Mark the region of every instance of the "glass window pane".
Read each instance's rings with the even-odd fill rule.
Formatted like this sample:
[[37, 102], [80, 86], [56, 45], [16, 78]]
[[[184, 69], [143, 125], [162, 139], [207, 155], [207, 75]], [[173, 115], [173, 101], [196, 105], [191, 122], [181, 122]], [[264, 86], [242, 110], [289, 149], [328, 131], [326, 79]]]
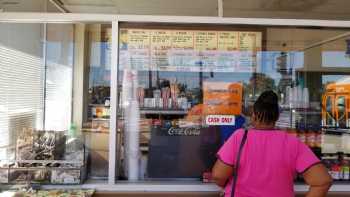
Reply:
[[120, 169], [118, 169], [120, 180], [151, 180], [166, 179], [205, 180], [216, 158], [215, 154], [223, 143], [238, 129], [245, 125], [250, 125], [252, 106], [261, 93], [267, 90], [274, 90], [279, 97], [280, 115], [275, 127], [288, 131], [310, 146], [321, 159], [326, 153], [347, 152], [337, 136], [345, 132], [344, 128], [349, 121], [346, 116], [347, 111], [345, 99], [348, 93], [349, 75], [350, 69], [347, 61], [349, 54], [349, 29], [285, 27], [227, 25], [227, 26], [208, 25], [123, 24], [119, 31], [119, 85], [120, 111], [117, 116], [122, 142], [118, 144]]
[[86, 109], [86, 114], [84, 114], [84, 123], [83, 128], [86, 139], [86, 145], [89, 149], [88, 166], [88, 174], [90, 179], [102, 179], [107, 180], [108, 176], [108, 162], [109, 156], [108, 146], [109, 142], [110, 102], [110, 90], [111, 46], [111, 24], [90, 24], [86, 26], [87, 42], [85, 43], [88, 48], [86, 56], [88, 60], [86, 71], [87, 81], [84, 80], [85, 96], [84, 100]]
[[16, 141], [17, 135], [24, 128], [34, 128], [43, 129], [44, 101], [44, 71], [42, 39], [43, 25], [39, 24], [12, 24], [0, 23], [0, 74], [0, 96], [1, 100], [0, 121], [0, 128], [1, 136], [0, 145], [1, 149], [0, 154], [0, 159], [15, 159]]
[[[205, 172], [209, 172], [216, 159], [215, 155], [220, 146], [234, 130], [240, 127], [244, 122], [242, 104], [243, 97], [251, 100], [255, 98], [266, 88], [276, 88], [273, 79], [264, 73], [253, 74], [257, 63], [256, 50], [261, 50], [262, 36], [261, 30], [253, 31], [246, 29], [241, 31], [231, 29], [219, 31], [213, 30], [194, 30], [187, 27], [168, 29], [158, 28], [120, 28], [120, 45], [119, 70], [121, 107], [122, 111], [119, 115], [119, 123], [122, 127], [123, 142], [120, 148], [123, 152], [120, 162], [122, 166], [119, 178], [131, 180], [175, 179], [180, 178], [200, 180]], [[239, 42], [247, 45], [241, 46], [243, 52], [236, 51]], [[221, 39], [219, 49], [216, 45], [218, 35]], [[222, 121], [222, 125], [214, 120], [218, 118]], [[241, 64], [238, 64], [236, 58], [241, 59]], [[227, 50], [220, 54], [217, 50]], [[220, 60], [220, 64], [215, 63]]]
[[26, 183], [73, 184], [82, 183], [88, 178], [108, 179], [108, 157], [110, 78], [110, 24], [22, 24], [0, 23], [0, 98], [2, 102], [0, 106], [0, 133], [3, 137], [0, 141], [0, 182], [14, 184]]
[[72, 103], [73, 74], [74, 58], [74, 25], [70, 25], [64, 24], [60, 25], [56, 24], [47, 24], [46, 60], [45, 77], [46, 84], [45, 89], [45, 129], [52, 130], [65, 130], [70, 127], [72, 116], [71, 118], [71, 113], [66, 113], [72, 111], [71, 103]]

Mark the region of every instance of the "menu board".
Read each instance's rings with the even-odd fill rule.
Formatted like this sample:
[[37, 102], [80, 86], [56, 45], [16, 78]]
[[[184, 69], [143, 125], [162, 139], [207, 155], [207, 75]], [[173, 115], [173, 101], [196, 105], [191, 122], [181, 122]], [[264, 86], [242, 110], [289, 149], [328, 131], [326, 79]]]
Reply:
[[197, 51], [215, 51], [217, 50], [218, 42], [217, 32], [209, 31], [211, 32], [201, 31], [197, 31], [195, 32], [194, 33], [194, 49]]
[[188, 31], [183, 31], [177, 30], [179, 31], [171, 31], [172, 35], [172, 49], [185, 50], [194, 50], [194, 32]]
[[151, 62], [150, 69], [153, 70], [158, 70], [156, 69], [164, 70], [168, 70], [169, 64], [168, 56], [168, 52], [171, 48], [172, 46], [171, 41], [172, 33], [168, 31], [156, 30], [150, 32], [151, 42], [151, 47], [150, 45], [151, 53]]
[[227, 31], [229, 32], [219, 32], [217, 33], [218, 37], [218, 50], [223, 51], [237, 51], [238, 49], [239, 43], [238, 45], [239, 32], [231, 32]]
[[130, 29], [120, 29], [120, 43], [119, 64], [120, 68], [127, 68], [148, 71], [165, 71], [220, 72], [252, 72], [255, 68], [257, 64], [257, 52], [261, 51], [262, 33], [258, 32], [219, 31], [177, 30]]
[[150, 50], [151, 43], [150, 34], [149, 30], [137, 29], [132, 29], [128, 30], [121, 30], [120, 43], [120, 61], [119, 63], [121, 67], [128, 67], [132, 69], [143, 70], [149, 70], [151, 65], [150, 58], [151, 57]]

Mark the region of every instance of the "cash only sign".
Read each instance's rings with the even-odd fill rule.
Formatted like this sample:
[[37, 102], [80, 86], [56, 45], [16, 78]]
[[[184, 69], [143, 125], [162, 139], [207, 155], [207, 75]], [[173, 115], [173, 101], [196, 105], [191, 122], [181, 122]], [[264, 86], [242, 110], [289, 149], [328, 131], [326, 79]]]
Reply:
[[206, 116], [205, 121], [206, 125], [235, 125], [235, 115], [240, 115], [242, 107], [242, 94], [243, 88], [241, 83], [214, 82], [205, 82], [204, 85], [204, 105], [205, 107], [203, 111]]
[[190, 122], [193, 121], [198, 121], [199, 124], [193, 124], [197, 126], [181, 126], [169, 129], [168, 133], [169, 135], [192, 136], [200, 135], [201, 128], [203, 125], [210, 126], [235, 126], [236, 116], [241, 115], [242, 105], [242, 97], [243, 87], [242, 83], [230, 82], [232, 83], [224, 82], [203, 82], [204, 91], [203, 98], [203, 103], [193, 107], [189, 111], [186, 121]]
[[235, 116], [233, 115], [208, 115], [206, 118], [206, 125], [235, 125]]

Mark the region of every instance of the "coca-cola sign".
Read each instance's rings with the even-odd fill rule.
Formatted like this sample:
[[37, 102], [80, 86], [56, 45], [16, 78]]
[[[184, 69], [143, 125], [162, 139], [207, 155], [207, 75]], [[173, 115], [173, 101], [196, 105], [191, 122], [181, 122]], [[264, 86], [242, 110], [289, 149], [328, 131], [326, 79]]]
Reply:
[[175, 136], [199, 136], [201, 131], [199, 127], [187, 127], [183, 128], [179, 127], [171, 127], [168, 131], [168, 135]]

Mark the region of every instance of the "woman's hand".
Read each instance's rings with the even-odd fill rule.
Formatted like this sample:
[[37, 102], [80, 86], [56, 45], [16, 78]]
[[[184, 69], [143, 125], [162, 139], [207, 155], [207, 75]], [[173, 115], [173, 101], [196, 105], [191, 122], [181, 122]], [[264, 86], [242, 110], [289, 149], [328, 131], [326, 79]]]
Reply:
[[212, 178], [213, 180], [217, 185], [221, 187], [225, 187], [226, 184], [230, 177], [232, 177], [233, 173], [233, 166], [228, 165], [223, 162], [222, 161], [218, 159], [215, 164], [212, 170]]

